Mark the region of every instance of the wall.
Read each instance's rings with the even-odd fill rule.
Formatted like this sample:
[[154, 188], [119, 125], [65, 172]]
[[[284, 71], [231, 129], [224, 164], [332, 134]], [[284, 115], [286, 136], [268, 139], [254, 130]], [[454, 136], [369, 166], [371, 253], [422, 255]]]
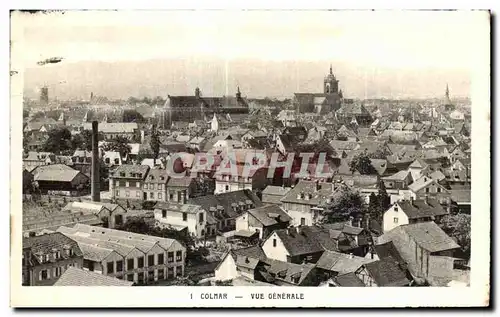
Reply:
[[[110, 196], [113, 198], [125, 199], [136, 200], [143, 200], [143, 192], [142, 187], [143, 181], [133, 180], [120, 180], [120, 182], [123, 182], [125, 186], [121, 186], [117, 179], [112, 179], [114, 180], [110, 180]], [[128, 196], [126, 195], [128, 191]]]
[[[268, 237], [262, 246], [262, 248], [264, 252], [268, 258], [277, 260], [285, 262], [287, 262], [287, 258], [289, 254], [281, 240], [276, 233], [274, 233]], [[273, 247], [273, 239], [276, 239], [276, 247]]]
[[223, 281], [228, 280], [235, 279], [238, 275], [238, 273], [236, 268], [236, 264], [233, 258], [230, 254], [227, 254], [227, 255], [219, 266], [215, 271], [215, 280]]
[[[29, 269], [30, 273], [30, 286], [49, 286], [53, 285], [69, 266], [73, 266], [79, 268], [83, 267], [83, 257], [73, 257], [68, 259], [60, 261], [55, 262], [45, 263], [38, 265]], [[39, 279], [40, 275], [39, 275], [42, 270], [47, 270], [48, 279], [44, 280]], [[60, 273], [54, 278], [54, 268], [60, 268]]]
[[[407, 216], [402, 210], [398, 204], [394, 204], [384, 213], [383, 218], [383, 232], [387, 232], [401, 225], [404, 225], [409, 224], [409, 220]], [[394, 218], [395, 218], [399, 219], [397, 223], [394, 222]]]

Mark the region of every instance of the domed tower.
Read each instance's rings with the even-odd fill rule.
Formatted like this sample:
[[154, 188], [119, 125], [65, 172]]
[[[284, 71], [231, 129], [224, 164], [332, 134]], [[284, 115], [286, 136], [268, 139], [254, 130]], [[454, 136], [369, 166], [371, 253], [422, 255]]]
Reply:
[[338, 87], [338, 81], [333, 73], [331, 64], [330, 66], [330, 70], [329, 74], [325, 77], [324, 82], [324, 93], [327, 94], [332, 94], [337, 93], [339, 92]]

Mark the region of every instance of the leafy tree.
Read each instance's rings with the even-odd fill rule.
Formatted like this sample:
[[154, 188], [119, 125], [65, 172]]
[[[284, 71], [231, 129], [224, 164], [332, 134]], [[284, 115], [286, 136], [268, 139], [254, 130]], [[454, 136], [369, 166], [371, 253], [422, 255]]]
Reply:
[[463, 251], [466, 256], [470, 256], [471, 240], [471, 216], [466, 214], [462, 214], [452, 214], [444, 216], [439, 223], [439, 225], [443, 231], [455, 240], [461, 247], [462, 253]]
[[349, 217], [359, 218], [365, 211], [363, 200], [359, 192], [355, 191], [349, 187], [343, 186], [337, 190], [338, 194], [334, 198], [331, 203], [327, 204], [326, 211], [322, 220], [323, 223], [333, 223], [338, 222], [345, 221], [349, 219]]
[[390, 205], [390, 197], [387, 192], [386, 189], [384, 182], [381, 180], [379, 181], [378, 198], [377, 196], [378, 200], [380, 206], [384, 213], [388, 209]]
[[350, 171], [354, 173], [357, 170], [360, 174], [365, 175], [376, 174], [377, 172], [376, 170], [371, 163], [371, 161], [366, 152], [363, 152], [353, 157], [353, 159], [349, 163]]
[[153, 126], [152, 132], [150, 140], [150, 146], [152, 151], [154, 155], [154, 159], [153, 164], [156, 165], [156, 158], [157, 160], [159, 155], [160, 149], [160, 142], [159, 135], [157, 131], [156, 126]]
[[49, 131], [47, 140], [45, 142], [42, 147], [44, 152], [51, 152], [55, 154], [69, 154], [72, 149], [72, 143], [71, 141], [72, 137], [70, 131], [66, 128], [57, 128]]
[[131, 147], [129, 144], [129, 140], [126, 138], [119, 136], [117, 138], [113, 139], [109, 142], [106, 142], [102, 148], [106, 151], [112, 151], [119, 152], [122, 157], [127, 156], [131, 151]]
[[374, 152], [372, 152], [368, 153], [368, 157], [371, 159], [385, 159], [391, 154], [384, 148], [379, 148]]
[[142, 115], [137, 111], [132, 109], [133, 110], [124, 110], [122, 120], [122, 122], [135, 122], [140, 123], [144, 122], [144, 119]]
[[25, 118], [29, 117], [29, 110], [27, 109], [23, 109], [23, 118]]
[[92, 149], [92, 132], [89, 130], [84, 130], [80, 133], [74, 135], [71, 140], [73, 150], [82, 149], [82, 150], [91, 151]]

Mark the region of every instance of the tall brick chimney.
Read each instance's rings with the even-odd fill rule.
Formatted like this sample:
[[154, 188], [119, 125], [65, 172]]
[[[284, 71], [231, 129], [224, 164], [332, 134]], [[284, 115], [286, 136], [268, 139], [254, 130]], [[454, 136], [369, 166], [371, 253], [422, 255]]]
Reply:
[[92, 125], [92, 162], [91, 185], [91, 193], [92, 201], [96, 202], [100, 202], [100, 185], [99, 164], [99, 160], [98, 137], [98, 122], [93, 120]]

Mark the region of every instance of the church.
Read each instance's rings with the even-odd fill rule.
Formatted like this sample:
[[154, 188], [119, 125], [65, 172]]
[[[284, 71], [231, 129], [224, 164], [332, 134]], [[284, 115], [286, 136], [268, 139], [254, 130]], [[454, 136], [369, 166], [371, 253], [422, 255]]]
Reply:
[[293, 103], [298, 113], [307, 113], [326, 114], [338, 110], [341, 106], [343, 97], [341, 88], [339, 91], [339, 83], [332, 71], [332, 66], [330, 66], [329, 74], [324, 78], [323, 93], [294, 93]]
[[249, 113], [249, 107], [246, 98], [242, 97], [239, 87], [237, 89], [235, 96], [209, 97], [203, 97], [198, 86], [195, 90], [195, 94], [190, 96], [170, 96], [169, 94], [164, 106], [165, 112], [165, 123], [169, 128], [173, 120], [174, 121], [182, 121], [205, 120], [205, 118], [209, 118], [215, 114], [245, 114]]

